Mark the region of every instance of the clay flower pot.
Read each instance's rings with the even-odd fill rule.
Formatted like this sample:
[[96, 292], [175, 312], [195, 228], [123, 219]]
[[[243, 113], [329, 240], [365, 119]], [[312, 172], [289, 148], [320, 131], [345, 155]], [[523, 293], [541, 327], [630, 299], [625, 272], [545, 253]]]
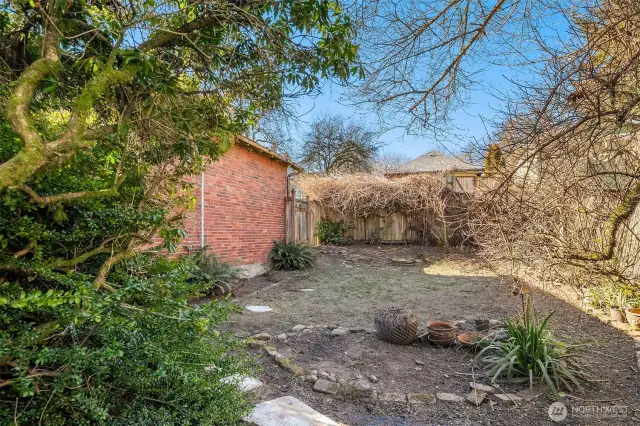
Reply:
[[454, 341], [457, 335], [457, 329], [454, 324], [444, 321], [432, 321], [427, 324], [427, 329], [429, 332], [429, 340], [433, 342], [438, 341]]
[[463, 346], [467, 347], [472, 346], [474, 346], [478, 340], [478, 335], [475, 333], [463, 333], [457, 336], [457, 338], [458, 342]]
[[626, 310], [626, 318], [628, 323], [632, 325], [636, 325], [636, 326], [640, 325], [640, 308], [632, 308]]

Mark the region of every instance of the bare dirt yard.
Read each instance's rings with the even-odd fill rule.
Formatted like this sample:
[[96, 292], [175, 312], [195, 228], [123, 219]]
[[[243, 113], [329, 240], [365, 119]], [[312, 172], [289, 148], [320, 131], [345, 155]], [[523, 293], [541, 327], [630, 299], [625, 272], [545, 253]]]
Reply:
[[[556, 400], [548, 393], [529, 400], [503, 403], [490, 396], [478, 408], [466, 402], [446, 402], [432, 398], [435, 393], [449, 393], [464, 397], [471, 391], [469, 382], [490, 383], [472, 363], [473, 353], [458, 347], [442, 348], [426, 343], [398, 346], [380, 340], [373, 331], [375, 313], [387, 308], [400, 307], [414, 311], [423, 326], [430, 320], [458, 321], [461, 329], [474, 330], [474, 319], [500, 320], [521, 314], [521, 297], [513, 295], [511, 284], [503, 283], [470, 254], [423, 247], [366, 245], [335, 248], [318, 248], [318, 262], [312, 270], [301, 272], [273, 273], [248, 280], [235, 291], [235, 301], [241, 305], [268, 305], [274, 310], [264, 313], [244, 312], [234, 316], [229, 326], [239, 337], [267, 333], [272, 337], [267, 343], [304, 370], [304, 377], [297, 377], [277, 363], [262, 348], [253, 349], [262, 367], [260, 378], [265, 384], [255, 398], [259, 401], [291, 394], [336, 421], [351, 425], [528, 425], [553, 424], [548, 414], [549, 405]], [[571, 393], [564, 401], [569, 414], [561, 424], [628, 424], [640, 422], [640, 372], [633, 338], [596, 317], [585, 313], [559, 296], [539, 290], [532, 293], [538, 319], [554, 311], [551, 324], [556, 337], [567, 342], [579, 344], [594, 381], [582, 392]], [[336, 395], [316, 392], [308, 376], [314, 373], [342, 383]], [[513, 393], [526, 389], [526, 384], [501, 384], [501, 392]], [[356, 393], [351, 384], [358, 380], [368, 384], [372, 389]], [[415, 259], [416, 263], [409, 265], [393, 264], [392, 258]], [[423, 401], [405, 400], [407, 394], [422, 394]], [[349, 329], [345, 335], [331, 336], [334, 328]], [[612, 409], [606, 407], [627, 407], [615, 409], [623, 417], [611, 417]], [[399, 401], [386, 401], [396, 393]]]

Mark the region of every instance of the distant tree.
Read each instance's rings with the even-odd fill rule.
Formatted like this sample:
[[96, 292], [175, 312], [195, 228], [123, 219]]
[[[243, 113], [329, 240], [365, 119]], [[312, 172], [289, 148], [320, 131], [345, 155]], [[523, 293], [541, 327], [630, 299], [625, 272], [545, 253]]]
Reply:
[[374, 167], [375, 171], [381, 173], [386, 173], [394, 170], [411, 160], [412, 158], [405, 154], [399, 153], [382, 153], [375, 158]]
[[310, 131], [305, 135], [301, 148], [300, 163], [310, 171], [326, 173], [341, 172], [359, 172], [370, 171], [373, 167], [374, 161], [381, 146], [376, 134], [361, 124], [347, 121], [341, 115], [326, 115], [317, 119], [312, 123]]

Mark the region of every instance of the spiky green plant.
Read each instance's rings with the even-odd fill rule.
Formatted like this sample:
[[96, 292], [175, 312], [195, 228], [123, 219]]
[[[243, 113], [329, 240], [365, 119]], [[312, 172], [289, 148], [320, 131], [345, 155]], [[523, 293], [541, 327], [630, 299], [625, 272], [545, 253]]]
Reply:
[[491, 380], [504, 379], [508, 380], [518, 377], [528, 377], [532, 380], [544, 381], [550, 389], [557, 397], [561, 390], [572, 390], [580, 387], [587, 379], [583, 369], [583, 365], [579, 363], [574, 351], [575, 347], [561, 342], [554, 339], [550, 330], [548, 322], [553, 313], [549, 315], [540, 323], [536, 322], [533, 310], [529, 303], [522, 319], [505, 319], [506, 339], [501, 341], [484, 340], [479, 343], [482, 349], [476, 357], [475, 362], [484, 369]]
[[283, 270], [295, 270], [306, 269], [312, 266], [315, 260], [315, 257], [312, 249], [308, 246], [298, 244], [292, 242], [288, 243], [276, 241], [270, 253], [269, 258], [274, 269]]

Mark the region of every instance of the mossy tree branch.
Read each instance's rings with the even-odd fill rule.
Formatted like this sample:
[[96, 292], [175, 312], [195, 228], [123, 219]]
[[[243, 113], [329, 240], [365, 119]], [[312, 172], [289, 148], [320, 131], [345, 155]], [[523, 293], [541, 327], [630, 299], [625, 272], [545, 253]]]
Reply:
[[0, 165], [0, 189], [24, 183], [28, 179], [32, 176], [44, 156], [45, 150], [44, 142], [33, 125], [29, 110], [37, 88], [42, 79], [60, 70], [61, 66], [59, 55], [57, 50], [58, 38], [56, 30], [57, 15], [53, 13], [47, 16], [43, 41], [43, 55], [23, 71], [8, 99], [6, 116], [14, 132], [22, 139], [23, 149], [10, 159]]
[[565, 253], [563, 257], [567, 259], [589, 262], [600, 262], [612, 259], [617, 245], [617, 234], [623, 222], [631, 217], [640, 203], [640, 183], [636, 183], [626, 194], [622, 201], [617, 205], [609, 215], [604, 225], [604, 235], [603, 240], [605, 244], [602, 251], [584, 251], [576, 250]]

